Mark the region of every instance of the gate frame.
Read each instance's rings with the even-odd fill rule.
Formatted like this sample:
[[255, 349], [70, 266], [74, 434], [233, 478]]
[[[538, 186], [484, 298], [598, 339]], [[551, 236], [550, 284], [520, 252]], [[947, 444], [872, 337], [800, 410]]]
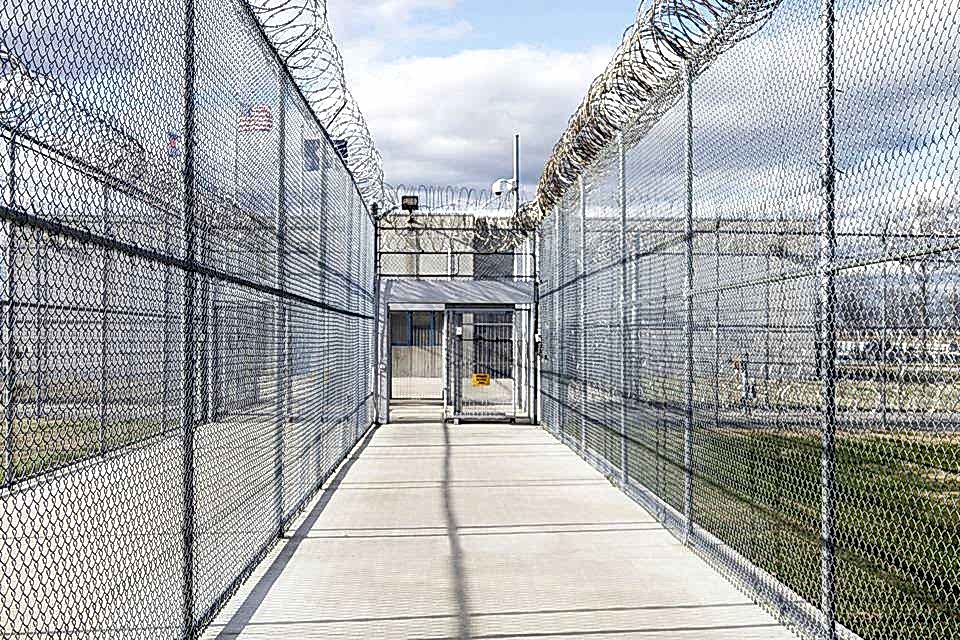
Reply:
[[[392, 312], [437, 313], [441, 315], [443, 325], [439, 334], [439, 338], [441, 345], [441, 394], [439, 399], [446, 407], [446, 355], [447, 351], [446, 336], [447, 331], [446, 322], [446, 307], [441, 304], [384, 303], [383, 324], [384, 353], [383, 364], [385, 368], [384, 392], [385, 422], [390, 422], [391, 406], [393, 402], [400, 399], [393, 397], [393, 352], [391, 318]], [[436, 403], [437, 399], [423, 400], [424, 403]]]
[[[518, 378], [516, 370], [524, 364], [516, 362], [518, 336], [516, 322], [516, 314], [525, 314], [527, 326], [532, 321], [533, 309], [520, 304], [447, 304], [444, 313], [444, 405], [443, 409], [444, 421], [456, 423], [464, 421], [476, 422], [476, 421], [513, 424], [523, 421], [531, 420], [532, 416], [528, 400], [527, 415], [522, 417], [518, 411], [519, 406], [518, 395], [527, 391], [516, 387]], [[456, 336], [450, 333], [454, 314], [475, 313], [495, 313], [498, 312], [509, 312], [514, 315], [511, 325], [511, 357], [514, 359], [511, 378], [515, 384], [511, 396], [512, 413], [506, 414], [475, 415], [462, 412], [462, 389], [457, 393], [463, 382], [452, 384], [451, 379], [453, 360], [457, 355], [450, 348]], [[521, 356], [528, 358], [528, 349]], [[534, 363], [530, 361], [525, 366], [532, 367]], [[461, 406], [458, 411], [458, 400]]]

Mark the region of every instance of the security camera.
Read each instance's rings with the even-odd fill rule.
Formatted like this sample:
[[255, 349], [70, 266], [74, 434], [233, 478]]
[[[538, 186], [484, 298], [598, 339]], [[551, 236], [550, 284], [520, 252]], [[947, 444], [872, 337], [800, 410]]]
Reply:
[[492, 184], [491, 190], [495, 196], [501, 196], [506, 193], [512, 193], [515, 189], [514, 181], [509, 179], [500, 179]]

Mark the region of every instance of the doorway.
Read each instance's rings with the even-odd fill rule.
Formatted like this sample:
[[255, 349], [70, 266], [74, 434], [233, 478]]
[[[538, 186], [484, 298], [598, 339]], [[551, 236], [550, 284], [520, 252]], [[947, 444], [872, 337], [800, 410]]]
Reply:
[[503, 419], [515, 421], [517, 417], [517, 366], [513, 309], [480, 309], [474, 310], [447, 310], [448, 331], [447, 335], [448, 371], [447, 382], [450, 393], [449, 407], [452, 419]]
[[443, 330], [444, 314], [440, 311], [390, 311], [390, 402], [441, 403], [443, 399]]

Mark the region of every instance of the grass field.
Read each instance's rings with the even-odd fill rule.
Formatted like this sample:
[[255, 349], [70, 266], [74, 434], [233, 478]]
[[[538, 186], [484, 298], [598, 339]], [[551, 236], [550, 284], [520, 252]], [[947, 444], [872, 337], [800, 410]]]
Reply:
[[17, 481], [46, 472], [141, 441], [162, 432], [161, 421], [151, 418], [121, 420], [108, 420], [102, 430], [100, 420], [66, 418], [57, 420], [18, 420], [13, 423], [12, 442], [12, 463], [9, 470], [6, 463], [0, 472], [1, 486], [6, 485], [8, 473], [12, 473], [13, 480]]
[[[951, 639], [960, 637], [960, 442], [955, 438], [942, 438], [928, 434], [896, 437], [841, 433], [837, 443], [837, 581], [838, 613], [841, 623], [868, 640], [883, 638]], [[698, 434], [695, 441], [696, 477], [695, 516], [698, 522], [812, 602], [820, 599], [820, 439], [804, 434], [707, 430]]]
[[[840, 427], [837, 439], [837, 609], [840, 622], [866, 640], [960, 640], [960, 432], [940, 425], [937, 416], [955, 417], [951, 384], [904, 384], [900, 398], [910, 399], [902, 405], [892, 403], [888, 427], [869, 422], [879, 415], [867, 394], [877, 386], [871, 381], [842, 381]], [[810, 602], [820, 603], [821, 444], [814, 383], [805, 383], [779, 395], [769, 408], [737, 406], [732, 385], [723, 390], [730, 400], [715, 423], [711, 394], [699, 393], [693, 437], [695, 521]], [[683, 507], [683, 405], [677, 401], [679, 385], [651, 385], [641, 390], [652, 402], [629, 401], [627, 412], [628, 474], [680, 511]], [[619, 404], [610, 390], [590, 390], [585, 433], [588, 447], [618, 469], [620, 463]], [[564, 411], [564, 432], [575, 441], [580, 435], [579, 389], [556, 395], [569, 404]]]

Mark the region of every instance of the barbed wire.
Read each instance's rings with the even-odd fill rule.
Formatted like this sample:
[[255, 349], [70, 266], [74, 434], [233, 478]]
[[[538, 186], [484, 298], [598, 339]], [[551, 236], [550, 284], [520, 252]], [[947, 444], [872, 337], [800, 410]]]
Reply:
[[489, 190], [463, 186], [384, 184], [384, 202], [385, 210], [400, 206], [402, 196], [418, 196], [420, 209], [425, 212], [462, 211], [509, 211], [513, 206], [512, 196], [502, 195], [495, 195]]
[[[515, 214], [514, 197], [510, 194], [495, 195], [490, 190], [459, 186], [386, 184], [384, 190], [384, 206], [381, 212], [382, 219], [391, 220], [390, 224], [404, 226], [408, 229], [409, 238], [402, 241], [410, 244], [415, 243], [418, 248], [429, 247], [429, 251], [442, 252], [451, 246], [482, 246], [491, 251], [510, 251], [521, 245], [533, 229], [517, 224], [526, 218]], [[402, 196], [418, 196], [420, 210], [411, 216], [400, 210]], [[521, 203], [521, 212], [530, 204]], [[452, 219], [458, 220], [457, 224], [449, 224]]]
[[560, 200], [564, 192], [599, 155], [615, 136], [646, 116], [652, 126], [658, 115], [646, 113], [652, 108], [660, 114], [668, 108], [679, 93], [679, 81], [685, 61], [695, 59], [699, 68], [703, 69], [718, 56], [762, 27], [781, 0], [654, 0], [638, 9], [635, 23], [628, 28], [606, 69], [593, 82], [546, 163], [536, 194], [536, 206], [524, 208], [524, 219], [518, 226], [535, 227]]
[[347, 85], [343, 61], [328, 19], [326, 0], [248, 0], [250, 5], [271, 42], [278, 51], [316, 115], [332, 138], [346, 147], [345, 159], [367, 204], [381, 201], [383, 184], [382, 157], [377, 149], [362, 110]]

